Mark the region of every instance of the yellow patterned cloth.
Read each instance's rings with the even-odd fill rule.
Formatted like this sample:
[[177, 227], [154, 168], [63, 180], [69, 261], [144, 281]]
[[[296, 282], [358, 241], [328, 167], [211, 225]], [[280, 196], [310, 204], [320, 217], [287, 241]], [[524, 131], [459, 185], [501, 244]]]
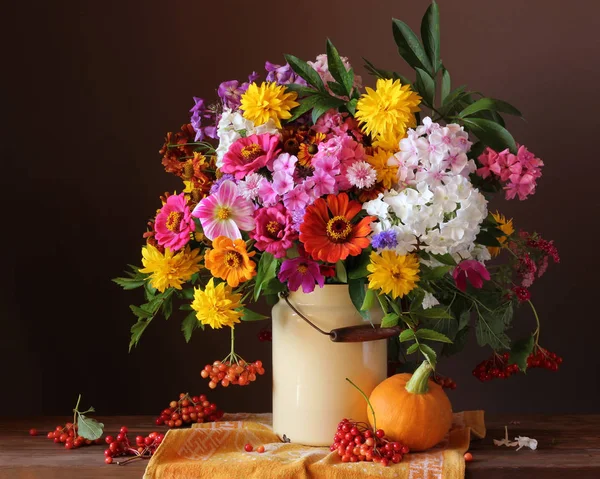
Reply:
[[[162, 444], [149, 462], [143, 479], [192, 479], [200, 478], [223, 479], [300, 479], [307, 478], [348, 479], [391, 478], [424, 479], [463, 479], [465, 472], [465, 462], [463, 456], [469, 447], [470, 435], [480, 438], [485, 437], [484, 411], [467, 411], [454, 414], [453, 426], [444, 441], [434, 448], [425, 452], [407, 454], [401, 463], [386, 467], [368, 462], [342, 463], [336, 452], [330, 452], [329, 448], [304, 446], [292, 443], [283, 443], [271, 428], [272, 414], [226, 414], [221, 422], [198, 424], [191, 429], [169, 430]], [[244, 452], [245, 443], [265, 446], [265, 453]]]

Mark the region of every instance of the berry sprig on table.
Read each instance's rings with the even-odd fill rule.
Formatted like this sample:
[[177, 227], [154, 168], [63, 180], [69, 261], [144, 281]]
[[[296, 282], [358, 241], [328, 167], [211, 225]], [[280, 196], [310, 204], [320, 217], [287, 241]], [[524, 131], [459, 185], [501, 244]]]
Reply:
[[209, 387], [214, 390], [219, 384], [224, 387], [228, 387], [231, 384], [235, 385], [246, 386], [255, 381], [258, 375], [262, 375], [266, 372], [263, 366], [262, 361], [258, 360], [252, 363], [248, 363], [242, 359], [240, 360], [235, 359], [231, 360], [227, 360], [221, 361], [214, 361], [212, 365], [206, 365], [200, 374], [202, 378], [210, 378]]
[[92, 418], [85, 415], [91, 412], [95, 412], [93, 406], [82, 412], [78, 410], [81, 399], [81, 393], [73, 410], [73, 421], [56, 427], [55, 430], [47, 433], [47, 438], [52, 440], [56, 443], [64, 443], [66, 449], [71, 449], [80, 447], [84, 445], [100, 444], [104, 425]]
[[129, 459], [122, 461], [116, 461], [116, 464], [123, 465], [136, 459], [146, 459], [152, 456], [164, 438], [164, 434], [156, 432], [152, 432], [147, 436], [136, 435], [135, 444], [131, 443], [128, 437], [128, 427], [122, 426], [116, 437], [110, 436], [106, 436], [105, 440], [108, 447], [104, 452], [105, 459], [104, 460], [106, 464], [113, 464], [114, 458], [126, 456], [134, 456]]
[[336, 451], [338, 455], [342, 458], [342, 462], [353, 462], [366, 461], [379, 463], [384, 466], [388, 466], [390, 462], [395, 463], [401, 462], [405, 454], [409, 453], [409, 448], [403, 445], [399, 442], [392, 442], [385, 437], [385, 433], [382, 429], [372, 430], [368, 424], [359, 422], [354, 422], [344, 418], [338, 425], [333, 444], [329, 447], [331, 451]]
[[169, 407], [164, 409], [155, 421], [155, 425], [165, 425], [171, 428], [181, 427], [188, 424], [210, 422], [219, 420], [223, 415], [223, 411], [219, 410], [215, 403], [210, 403], [204, 394], [197, 396], [191, 396], [187, 393], [180, 393], [179, 400], [170, 402]]

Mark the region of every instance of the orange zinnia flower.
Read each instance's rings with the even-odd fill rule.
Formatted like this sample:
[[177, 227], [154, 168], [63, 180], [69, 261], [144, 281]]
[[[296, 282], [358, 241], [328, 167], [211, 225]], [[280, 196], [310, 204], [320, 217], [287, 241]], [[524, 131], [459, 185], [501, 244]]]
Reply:
[[224, 236], [220, 236], [214, 239], [212, 250], [208, 250], [205, 254], [205, 265], [210, 271], [213, 276], [226, 280], [228, 285], [235, 288], [241, 283], [250, 279], [256, 275], [256, 263], [249, 258], [254, 256], [256, 252], [247, 253], [245, 241], [241, 239], [233, 240]]
[[306, 209], [304, 220], [300, 227], [300, 239], [307, 253], [311, 254], [313, 260], [320, 260], [332, 263], [345, 259], [349, 256], [355, 256], [360, 254], [362, 250], [368, 246], [370, 242], [366, 236], [371, 232], [370, 223], [376, 219], [370, 216], [366, 216], [354, 225], [351, 220], [362, 210], [362, 205], [358, 201], [350, 200], [345, 192], [338, 195], [328, 195], [326, 201], [322, 198], [317, 199], [313, 204]]

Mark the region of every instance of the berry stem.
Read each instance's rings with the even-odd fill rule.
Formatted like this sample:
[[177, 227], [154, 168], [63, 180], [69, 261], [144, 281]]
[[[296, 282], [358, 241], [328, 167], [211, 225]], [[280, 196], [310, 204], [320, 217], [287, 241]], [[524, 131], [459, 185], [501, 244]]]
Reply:
[[74, 426], [77, 422], [77, 417], [78, 409], [80, 402], [81, 398], [81, 394], [79, 394], [76, 404], [75, 408], [73, 409], [74, 415], [73, 420], [73, 424]]
[[535, 340], [535, 344], [538, 345], [540, 332], [540, 322], [538, 314], [531, 300], [526, 301], [528, 302], [532, 310], [536, 320], [537, 326], [535, 333], [534, 331]]
[[416, 394], [424, 394], [428, 392], [429, 388], [428, 383], [432, 368], [428, 361], [423, 361], [423, 363], [419, 366], [405, 386], [405, 388], [409, 393]]
[[376, 432], [377, 429], [376, 424], [376, 417], [375, 412], [368, 398], [362, 390], [352, 381], [348, 378], [345, 378], [349, 383], [357, 389], [366, 401], [370, 409], [373, 416], [373, 428]]
[[235, 336], [234, 332], [234, 328], [232, 325], [231, 330], [231, 355], [234, 356], [235, 356], [234, 348]]

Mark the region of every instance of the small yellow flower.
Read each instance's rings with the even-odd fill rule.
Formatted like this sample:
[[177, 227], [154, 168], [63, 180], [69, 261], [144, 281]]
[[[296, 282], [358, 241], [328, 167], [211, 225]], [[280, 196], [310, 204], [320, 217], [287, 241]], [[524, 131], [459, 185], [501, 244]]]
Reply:
[[496, 257], [500, 252], [502, 247], [505, 247], [504, 243], [505, 243], [510, 235], [514, 233], [514, 229], [512, 219], [508, 220], [507, 221], [506, 217], [498, 212], [492, 213], [492, 215], [498, 224], [497, 228], [503, 232], [506, 236], [497, 237], [498, 242], [503, 246], [499, 247], [488, 247], [489, 252], [492, 257]]
[[374, 150], [372, 155], [367, 155], [366, 160], [376, 171], [377, 175], [377, 182], [382, 183], [385, 189], [389, 189], [397, 182], [398, 168], [397, 166], [389, 166], [388, 161], [393, 155], [390, 151], [380, 148]]
[[213, 242], [213, 249], [205, 252], [205, 265], [210, 271], [213, 276], [226, 280], [229, 286], [236, 287], [241, 283], [250, 279], [256, 275], [256, 263], [249, 258], [257, 254], [253, 251], [249, 254], [246, 249], [246, 244], [243, 239], [239, 239], [233, 240], [224, 236], [218, 236]]
[[204, 290], [197, 288], [194, 289], [194, 299], [191, 306], [196, 312], [196, 317], [202, 324], [211, 326], [214, 329], [219, 329], [223, 327], [234, 327], [235, 324], [240, 322], [240, 318], [243, 314], [240, 309], [244, 306], [240, 303], [241, 295], [232, 293], [232, 288], [224, 283], [220, 283], [215, 288], [214, 281], [212, 277], [207, 284]]
[[199, 253], [199, 249], [190, 250], [189, 246], [179, 252], [175, 253], [166, 248], [164, 255], [155, 247], [148, 243], [142, 250], [142, 263], [144, 267], [138, 271], [145, 273], [150, 273], [150, 283], [153, 287], [162, 292], [171, 287], [181, 290], [181, 285], [191, 279], [192, 275], [201, 269]]
[[298, 95], [294, 92], [287, 92], [285, 87], [272, 82], [263, 83], [259, 86], [255, 83], [250, 84], [247, 90], [241, 97], [241, 109], [245, 118], [251, 121], [257, 126], [267, 123], [272, 118], [277, 128], [281, 128], [281, 121], [291, 117], [290, 110], [300, 104], [295, 101]]
[[380, 289], [383, 293], [391, 295], [393, 299], [400, 298], [407, 294], [415, 288], [416, 284], [419, 280], [419, 261], [416, 255], [412, 254], [401, 256], [390, 250], [385, 250], [380, 253], [372, 252], [370, 256], [371, 263], [367, 266], [367, 270], [371, 272], [368, 276], [369, 282], [368, 289], [378, 290]]
[[376, 90], [366, 87], [366, 91], [357, 102], [355, 118], [362, 124], [363, 131], [371, 136], [374, 140], [380, 136], [387, 139], [394, 137], [401, 139], [405, 136], [407, 128], [416, 127], [416, 121], [414, 113], [420, 111], [419, 105], [421, 98], [418, 94], [412, 91], [408, 85], [402, 85], [399, 80], [385, 79], [377, 79]]

